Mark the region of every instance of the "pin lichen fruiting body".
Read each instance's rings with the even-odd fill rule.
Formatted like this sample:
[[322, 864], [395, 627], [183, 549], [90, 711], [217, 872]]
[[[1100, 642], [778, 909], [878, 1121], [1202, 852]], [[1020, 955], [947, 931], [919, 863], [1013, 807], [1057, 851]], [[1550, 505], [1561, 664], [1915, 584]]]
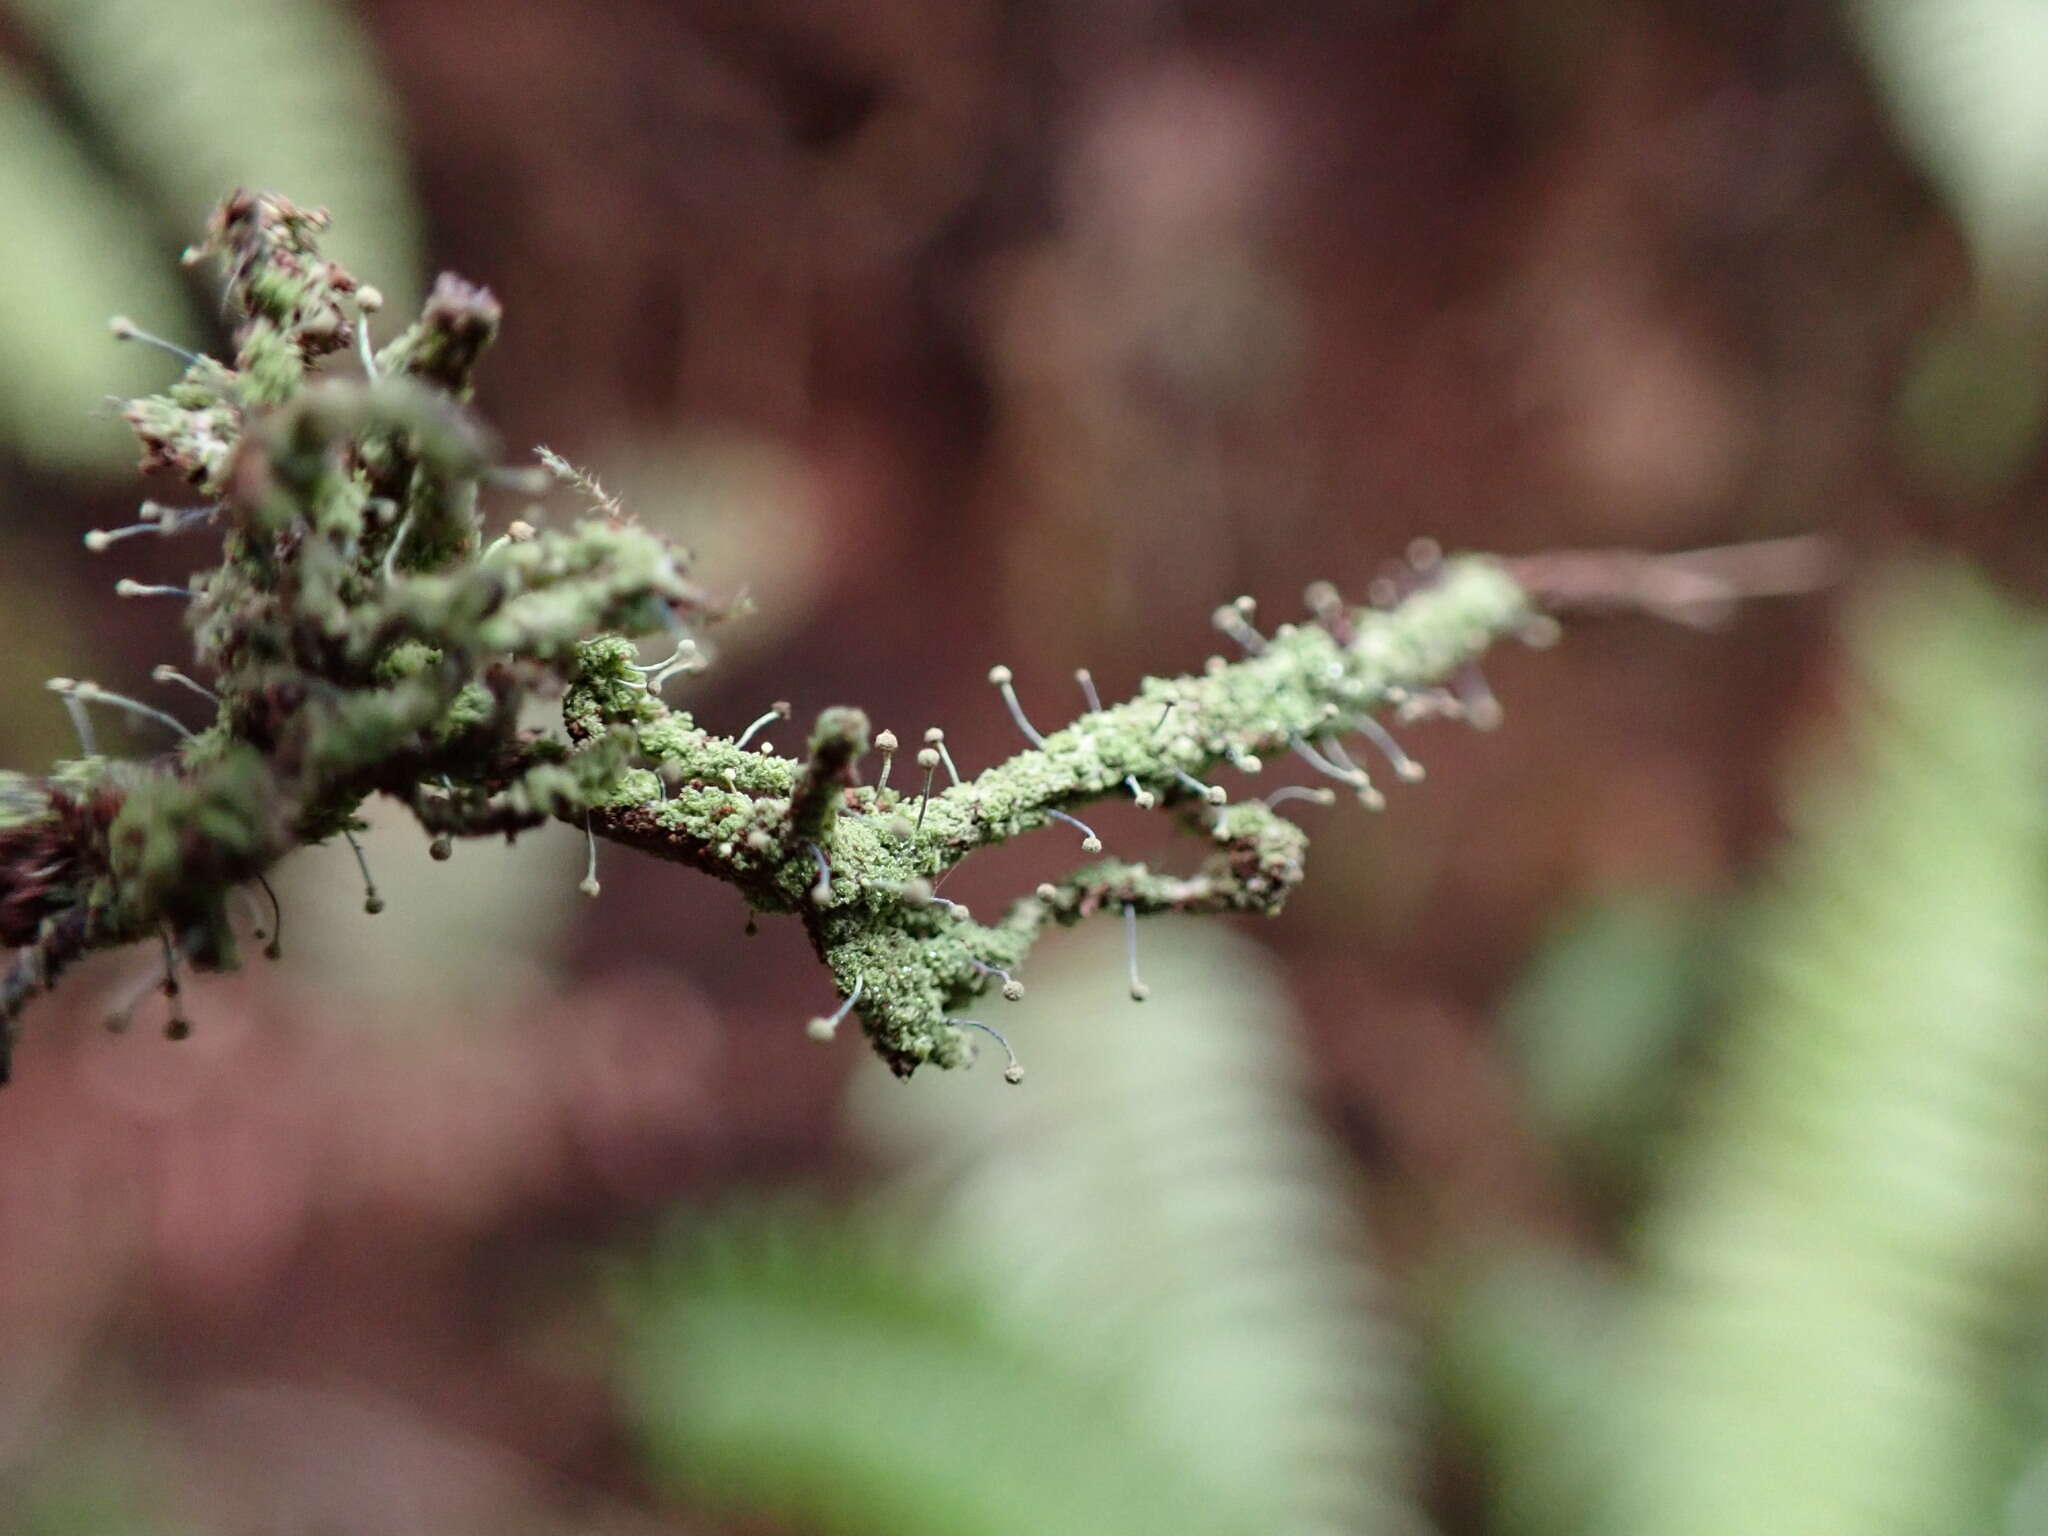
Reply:
[[[544, 494], [468, 413], [473, 373], [502, 319], [489, 292], [444, 276], [413, 323], [373, 351], [366, 317], [382, 302], [319, 252], [325, 218], [268, 195], [236, 193], [216, 213], [200, 252], [223, 258], [234, 346], [222, 360], [168, 348], [184, 371], [167, 389], [124, 407], [149, 469], [181, 475], [203, 501], [87, 536], [100, 550], [148, 532], [218, 532], [220, 558], [182, 588], [124, 581], [118, 590], [183, 604], [202, 682], [168, 664], [154, 674], [209, 704], [215, 718], [196, 733], [156, 707], [65, 678], [52, 682], [78, 727], [84, 756], [41, 777], [0, 776], [0, 932], [18, 953], [0, 979], [0, 1023], [88, 951], [146, 940], [169, 946], [171, 976], [234, 964], [233, 896], [297, 845], [344, 837], [362, 862], [366, 907], [382, 906], [354, 833], [370, 796], [393, 798], [416, 818], [439, 858], [461, 837], [514, 836], [551, 819], [583, 832], [592, 895], [597, 841], [617, 842], [731, 882], [753, 912], [796, 916], [829, 969], [848, 1015], [896, 1072], [971, 1059], [969, 1006], [994, 986], [1015, 997], [1015, 973], [1044, 929], [1101, 913], [1125, 919], [1136, 997], [1135, 923], [1153, 912], [1275, 912], [1302, 877], [1306, 835], [1272, 807], [1328, 793], [1292, 788], [1232, 804], [1217, 771], [1256, 774], [1288, 748], [1361, 795], [1378, 793], [1337, 742], [1353, 730], [1373, 738], [1405, 778], [1418, 775], [1374, 715], [1488, 711], [1473, 665], [1496, 639], [1533, 632], [1537, 617], [1505, 566], [1418, 546], [1380, 609], [1350, 609], [1324, 583], [1311, 591], [1315, 622], [1256, 631], [1248, 598], [1219, 608], [1215, 622], [1248, 654], [1178, 678], [1146, 678], [1128, 701], [1105, 703], [1086, 669], [1076, 672], [1087, 712], [1048, 734], [1025, 716], [1006, 667], [989, 672], [1028, 748], [968, 779], [939, 728], [927, 732], [912, 793], [891, 786], [895, 734], [876, 735], [880, 773], [862, 783], [869, 722], [857, 708], [823, 710], [802, 754], [783, 756], [761, 734], [790, 708], [780, 702], [734, 737], [713, 734], [663, 697], [663, 683], [707, 664], [698, 632], [723, 611], [690, 577], [685, 554], [642, 527], [596, 477], [543, 448], [536, 454], [570, 515], [531, 513], [487, 539], [484, 507], [491, 493]], [[1055, 867], [988, 924], [937, 891], [963, 859], [1058, 821], [1081, 833], [1084, 863]], [[1105, 799], [1172, 816], [1200, 850], [1184, 872], [1108, 858], [1081, 808]], [[117, 708], [171, 731], [155, 755], [134, 762], [100, 756], [86, 706]], [[535, 731], [529, 704], [559, 699], [560, 729]], [[353, 349], [353, 366], [320, 369], [322, 359]]]

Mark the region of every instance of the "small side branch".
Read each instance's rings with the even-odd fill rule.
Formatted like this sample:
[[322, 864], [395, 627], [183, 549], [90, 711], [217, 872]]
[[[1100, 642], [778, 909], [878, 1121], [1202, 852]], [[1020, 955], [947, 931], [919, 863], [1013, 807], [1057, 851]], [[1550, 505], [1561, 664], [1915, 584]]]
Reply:
[[1805, 594], [1830, 587], [1840, 579], [1842, 555], [1832, 540], [1820, 535], [1804, 535], [1668, 554], [1626, 550], [1559, 551], [1505, 560], [1505, 567], [1538, 607], [1550, 612], [1640, 612], [1694, 628], [1709, 629], [1725, 623], [1739, 604], [1748, 599]]

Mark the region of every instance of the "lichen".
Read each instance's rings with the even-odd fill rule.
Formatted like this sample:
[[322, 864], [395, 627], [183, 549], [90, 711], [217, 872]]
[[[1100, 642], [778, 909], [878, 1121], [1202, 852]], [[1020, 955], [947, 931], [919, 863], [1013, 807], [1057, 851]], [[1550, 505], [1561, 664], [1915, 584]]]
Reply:
[[[1383, 608], [1317, 603], [1318, 620], [1258, 635], [1240, 607], [1219, 610], [1219, 625], [1251, 652], [1191, 677], [1145, 679], [1134, 699], [1091, 710], [1005, 762], [927, 796], [925, 769], [895, 762], [893, 784], [864, 784], [870, 721], [851, 706], [822, 712], [802, 756], [785, 757], [706, 730], [661, 695], [668, 676], [698, 666], [697, 634], [723, 611], [691, 578], [684, 553], [635, 523], [593, 478], [542, 449], [547, 472], [585, 498], [585, 516], [487, 537], [495, 485], [522, 483], [466, 408], [473, 372], [502, 318], [489, 292], [444, 276], [415, 325], [372, 355], [364, 319], [376, 297], [318, 252], [325, 218], [270, 195], [237, 193], [221, 207], [198, 254], [222, 258], [236, 327], [232, 362], [198, 358], [162, 393], [127, 403], [146, 468], [180, 472], [208, 501], [175, 524], [219, 535], [218, 563], [193, 577], [187, 614], [197, 669], [219, 696], [215, 725], [147, 763], [86, 756], [45, 776], [0, 775], [0, 937], [18, 950], [0, 985], [0, 1073], [21, 1007], [87, 951], [146, 940], [162, 943], [172, 968], [222, 969], [238, 962], [230, 894], [300, 843], [349, 834], [367, 797], [386, 794], [408, 807], [442, 856], [453, 836], [515, 835], [549, 818], [729, 881], [756, 912], [797, 916], [876, 1051], [899, 1073], [973, 1058], [959, 1015], [992, 986], [1007, 996], [1041, 931], [1098, 912], [1276, 912], [1303, 875], [1306, 834], [1260, 798], [1225, 804], [1216, 771], [1253, 773], [1295, 754], [1371, 802], [1379, 793], [1336, 743], [1387, 711], [1458, 711], [1456, 683], [1495, 641], [1529, 625], [1531, 604], [1504, 567], [1483, 557], [1420, 561]], [[1105, 798], [1131, 800], [1177, 819], [1208, 851], [1187, 875], [1099, 856], [1039, 885], [988, 924], [933, 893], [948, 871], [978, 849], [1035, 831]], [[562, 731], [538, 734], [521, 724], [533, 696], [559, 696]], [[85, 684], [65, 696], [72, 708], [138, 706]], [[668, 664], [639, 661], [648, 641], [674, 651]], [[354, 375], [331, 357], [354, 347]]]

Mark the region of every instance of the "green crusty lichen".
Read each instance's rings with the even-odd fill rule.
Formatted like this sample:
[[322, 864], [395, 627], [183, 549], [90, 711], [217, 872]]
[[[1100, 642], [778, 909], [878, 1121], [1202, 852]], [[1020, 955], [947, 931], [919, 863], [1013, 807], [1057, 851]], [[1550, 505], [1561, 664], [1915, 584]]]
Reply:
[[[0, 775], [0, 940], [16, 951], [0, 985], [8, 1047], [24, 1004], [88, 951], [146, 940], [161, 946], [171, 993], [179, 971], [236, 964], [232, 895], [297, 845], [350, 834], [372, 794], [403, 802], [444, 855], [454, 837], [516, 834], [551, 818], [729, 881], [756, 912], [799, 917], [849, 1007], [813, 1026], [822, 1035], [849, 1011], [898, 1073], [972, 1058], [963, 1010], [990, 988], [1021, 996], [1014, 973], [1044, 927], [1097, 913], [1275, 912], [1303, 873], [1305, 835], [1262, 798], [1231, 804], [1208, 780], [1219, 764], [1250, 773], [1292, 752], [1371, 802], [1378, 794], [1340, 744], [1384, 711], [1455, 710], [1474, 661], [1496, 640], [1532, 624], [1529, 600], [1502, 566], [1480, 557], [1417, 562], [1381, 606], [1356, 609], [1315, 594], [1316, 621], [1259, 635], [1238, 606], [1217, 617], [1248, 654], [1192, 677], [1146, 679], [1135, 698], [1081, 715], [1006, 762], [927, 795], [944, 742], [904, 752], [853, 707], [823, 712], [801, 757], [785, 758], [705, 729], [661, 697], [665, 677], [695, 668], [696, 636], [721, 610], [690, 578], [682, 552], [632, 522], [592, 480], [543, 451], [549, 472], [591, 510], [568, 526], [498, 525], [490, 493], [532, 477], [500, 467], [491, 438], [466, 410], [473, 370], [501, 321], [491, 294], [444, 276], [415, 324], [373, 355], [363, 317], [380, 301], [318, 252], [325, 219], [272, 195], [234, 194], [193, 256], [219, 257], [237, 326], [232, 360], [193, 359], [167, 391], [126, 406], [148, 468], [182, 475], [200, 499], [190, 511], [145, 507], [155, 531], [211, 530], [219, 561], [192, 578], [187, 613], [197, 671], [219, 700], [211, 725], [148, 763], [86, 754], [44, 776]], [[1126, 798], [1176, 817], [1208, 850], [1192, 874], [1099, 857], [1022, 897], [989, 924], [933, 894], [947, 871], [977, 849], [1024, 834], [1105, 798]], [[54, 681], [89, 739], [91, 709], [142, 707], [88, 685]], [[562, 731], [536, 732], [520, 724], [534, 695], [559, 697]], [[673, 650], [665, 666], [638, 660], [647, 639]]]

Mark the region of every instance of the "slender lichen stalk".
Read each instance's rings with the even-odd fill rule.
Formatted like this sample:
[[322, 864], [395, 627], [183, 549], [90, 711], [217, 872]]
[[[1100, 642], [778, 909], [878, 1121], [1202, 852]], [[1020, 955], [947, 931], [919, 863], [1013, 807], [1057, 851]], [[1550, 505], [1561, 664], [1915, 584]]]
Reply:
[[[1047, 922], [1071, 922], [1098, 910], [1275, 912], [1301, 877], [1306, 835], [1259, 798], [1219, 806], [1191, 785], [1224, 763], [1254, 767], [1313, 740], [1344, 736], [1375, 711], [1420, 697], [1466, 670], [1497, 638], [1529, 629], [1533, 616], [1519, 587], [1496, 562], [1464, 558], [1444, 564], [1393, 610], [1352, 612], [1344, 641], [1317, 624], [1281, 628], [1258, 655], [1187, 679], [1146, 679], [1135, 699], [1083, 715], [1030, 749], [919, 804], [917, 788], [877, 790], [854, 783], [850, 769], [867, 744], [867, 720], [855, 710], [826, 710], [803, 762], [741, 751], [650, 697], [632, 671], [633, 649], [621, 639], [592, 641], [569, 699], [570, 732], [586, 741], [626, 735], [634, 764], [591, 820], [595, 834], [709, 871], [737, 885], [756, 910], [799, 914], [844, 995], [861, 988], [858, 1011], [870, 1039], [897, 1070], [962, 1061], [968, 1044], [946, 1020], [989, 986], [991, 969], [1016, 969]], [[1135, 785], [1212, 847], [1197, 873], [1181, 876], [1107, 858], [1040, 886], [988, 926], [928, 895], [946, 872], [977, 849], [1039, 829], [1064, 810], [1130, 796]], [[1361, 795], [1374, 794], [1362, 772], [1338, 769]]]
[[[238, 959], [230, 896], [297, 846], [351, 833], [369, 795], [401, 801], [445, 854], [451, 838], [518, 833], [551, 818], [731, 882], [755, 911], [798, 915], [872, 1044], [898, 1073], [972, 1059], [966, 1004], [995, 985], [1018, 997], [1015, 972], [1045, 925], [1107, 912], [1275, 912], [1301, 876], [1306, 836], [1261, 798], [1231, 804], [1211, 776], [1293, 761], [1338, 780], [1370, 804], [1380, 795], [1340, 743], [1362, 727], [1385, 747], [1373, 718], [1491, 707], [1472, 667], [1495, 640], [1541, 627], [1523, 588], [1499, 562], [1417, 553], [1379, 607], [1350, 608], [1319, 583], [1312, 622], [1259, 634], [1246, 603], [1219, 610], [1217, 625], [1250, 653], [1190, 678], [1147, 679], [1132, 700], [1094, 709], [1045, 736], [1010, 760], [927, 797], [922, 772], [881, 788], [860, 782], [870, 723], [856, 708], [826, 709], [800, 758], [752, 750], [664, 703], [659, 685], [702, 653], [696, 635], [721, 609], [689, 579], [682, 552], [635, 524], [593, 479], [543, 452], [547, 475], [586, 512], [558, 529], [525, 502], [500, 512], [493, 500], [538, 492], [530, 471], [507, 470], [465, 407], [472, 369], [500, 322], [491, 295], [444, 275], [416, 324], [376, 353], [365, 340], [377, 297], [317, 252], [325, 218], [268, 195], [235, 194], [218, 210], [200, 254], [225, 259], [227, 307], [238, 319], [232, 362], [193, 358], [170, 390], [127, 405], [149, 469], [176, 471], [200, 501], [88, 539], [99, 550], [143, 533], [216, 532], [221, 552], [184, 590], [200, 684], [168, 665], [158, 671], [215, 700], [213, 722], [147, 763], [86, 754], [44, 776], [0, 775], [0, 941], [17, 949], [0, 987], [8, 1046], [23, 1004], [88, 951], [147, 941], [163, 952], [167, 992], [180, 969], [225, 970]], [[1097, 800], [1127, 800], [1175, 817], [1210, 849], [1194, 873], [1171, 874], [1109, 857], [1042, 884], [986, 925], [933, 893], [944, 874], [977, 849], [1039, 829]], [[521, 729], [522, 706], [536, 693], [561, 696], [562, 733]], [[123, 703], [91, 685], [59, 680], [75, 713]], [[652, 669], [638, 658], [648, 636], [671, 654]]]

